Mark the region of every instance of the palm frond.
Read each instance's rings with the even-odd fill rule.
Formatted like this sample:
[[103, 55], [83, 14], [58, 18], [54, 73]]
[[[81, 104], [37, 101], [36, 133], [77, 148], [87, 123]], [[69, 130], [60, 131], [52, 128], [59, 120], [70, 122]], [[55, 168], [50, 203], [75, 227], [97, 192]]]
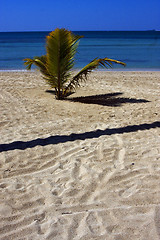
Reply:
[[126, 65], [126, 64], [117, 60], [106, 58], [101, 58], [99, 59], [97, 58], [93, 60], [78, 72], [73, 78], [69, 84], [66, 89], [66, 93], [69, 89], [69, 91], [77, 87], [78, 85], [79, 87], [80, 82], [84, 80], [87, 80], [87, 77], [90, 72], [95, 69], [99, 67], [99, 66], [107, 68], [108, 67], [112, 67], [112, 64], [115, 63], [120, 64], [124, 66]]
[[48, 66], [47, 66], [49, 73], [57, 79], [57, 86], [61, 87], [63, 86], [65, 82], [67, 82], [70, 76], [70, 70], [73, 68], [74, 64], [74, 56], [79, 43], [78, 41], [81, 37], [75, 35], [69, 31], [65, 29], [58, 29], [58, 28], [51, 32], [50, 34], [47, 38], [47, 62]]
[[50, 79], [50, 75], [48, 71], [46, 63], [47, 61], [46, 55], [43, 55], [39, 57], [35, 57], [32, 59], [28, 58], [24, 59], [25, 63], [24, 61], [24, 65], [26, 65], [27, 70], [30, 70], [33, 64], [39, 68], [41, 73], [43, 74], [44, 79], [46, 79], [48, 81]]
[[34, 60], [29, 58], [25, 58], [24, 60], [23, 58], [24, 64], [25, 65], [27, 70], [31, 70], [32, 64], [34, 64]]

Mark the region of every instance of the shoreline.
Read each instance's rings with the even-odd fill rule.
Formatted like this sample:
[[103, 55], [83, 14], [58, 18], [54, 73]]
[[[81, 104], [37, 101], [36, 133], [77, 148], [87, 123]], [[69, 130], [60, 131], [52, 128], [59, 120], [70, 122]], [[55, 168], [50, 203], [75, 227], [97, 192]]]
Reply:
[[[107, 69], [98, 69], [91, 71], [94, 72], [110, 72], [108, 71], [113, 72], [160, 72], [160, 68], [158, 69], [147, 69], [149, 68], [143, 69], [121, 69], [123, 68], [119, 69], [113, 69], [109, 68]], [[8, 69], [4, 70], [0, 70], [0, 72], [28, 72], [28, 73], [40, 71], [37, 69], [33, 70], [19, 69], [15, 69], [11, 70], [13, 69], [9, 70]], [[76, 68], [78, 69], [73, 69], [72, 72], [76, 71], [80, 71], [82, 69], [80, 68]]]
[[65, 100], [56, 100], [50, 89], [38, 71], [12, 72], [0, 72], [0, 84], [1, 90], [0, 94], [1, 106], [0, 132], [1, 136], [0, 145], [0, 239], [26, 239], [43, 240], [62, 239], [66, 240], [75, 239], [121, 239], [125, 240], [150, 239], [158, 240], [160, 236], [159, 230], [160, 194], [159, 184], [160, 180], [160, 150], [159, 146], [160, 138], [160, 71], [93, 71], [86, 82]]

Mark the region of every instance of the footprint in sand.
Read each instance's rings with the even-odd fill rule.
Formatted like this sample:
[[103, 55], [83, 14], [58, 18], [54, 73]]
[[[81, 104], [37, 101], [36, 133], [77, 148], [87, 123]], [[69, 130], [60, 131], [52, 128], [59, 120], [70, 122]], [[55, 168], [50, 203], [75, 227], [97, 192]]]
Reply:
[[123, 141], [121, 137], [119, 136], [115, 136], [115, 138], [119, 146], [119, 150], [118, 148], [116, 155], [115, 153], [115, 159], [117, 160], [113, 160], [113, 168], [112, 166], [111, 171], [110, 173], [106, 175], [105, 180], [105, 182], [108, 182], [113, 175], [118, 171], [124, 169], [125, 165], [124, 167], [124, 163], [125, 153], [126, 151], [123, 145]]
[[[122, 170], [124, 167], [124, 162], [125, 152], [126, 152], [124, 147], [123, 146], [123, 141], [121, 137], [119, 136], [115, 136], [116, 139], [120, 148], [122, 148], [119, 151], [118, 155], [117, 160], [115, 163], [115, 168], [120, 169], [118, 170]], [[120, 196], [124, 198], [127, 198], [131, 196], [137, 192], [138, 191], [137, 186], [137, 184], [134, 184], [134, 185], [128, 188], [123, 191], [120, 192]]]
[[11, 215], [12, 213], [12, 208], [7, 204], [4, 203], [0, 204], [0, 215], [1, 217], [5, 216], [6, 217]]
[[138, 191], [137, 186], [137, 184], [134, 184], [134, 185], [128, 188], [123, 191], [120, 192], [120, 196], [124, 198], [127, 198], [133, 195]]
[[118, 152], [118, 154], [117, 159], [114, 163], [115, 168], [121, 170], [124, 168], [124, 159], [126, 150], [125, 149], [123, 145], [123, 141], [121, 137], [119, 136], [115, 136], [115, 140], [116, 139], [120, 149]]
[[160, 224], [159, 226], [160, 220], [160, 206], [156, 206], [155, 208], [155, 212], [154, 221], [157, 233], [157, 234], [160, 240]]

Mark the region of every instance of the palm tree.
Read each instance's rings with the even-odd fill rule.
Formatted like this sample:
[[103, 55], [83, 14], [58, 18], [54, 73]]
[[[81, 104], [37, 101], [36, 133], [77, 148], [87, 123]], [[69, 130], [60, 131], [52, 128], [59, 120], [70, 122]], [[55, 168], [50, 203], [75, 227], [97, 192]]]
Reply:
[[74, 74], [71, 71], [75, 63], [74, 58], [79, 43], [79, 39], [83, 36], [74, 35], [72, 32], [65, 29], [60, 29], [58, 28], [53, 31], [47, 36], [46, 47], [47, 54], [40, 57], [35, 57], [32, 59], [28, 58], [24, 59], [26, 67], [30, 71], [32, 64], [36, 65], [40, 70], [44, 78], [52, 88], [55, 88], [56, 98], [59, 99], [64, 99], [67, 95], [70, 92], [78, 86], [79, 86], [80, 82], [87, 79], [88, 74], [94, 69], [95, 69], [99, 66], [106, 67], [112, 67], [112, 63], [116, 63], [121, 64], [125, 66], [125, 63], [115, 60], [107, 58], [97, 58], [93, 60], [83, 68], [75, 76], [71, 76]]

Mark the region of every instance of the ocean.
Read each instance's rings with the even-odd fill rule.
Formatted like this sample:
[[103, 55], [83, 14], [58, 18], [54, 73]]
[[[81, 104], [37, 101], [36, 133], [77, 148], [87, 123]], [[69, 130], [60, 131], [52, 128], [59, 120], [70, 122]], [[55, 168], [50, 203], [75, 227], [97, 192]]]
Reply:
[[[76, 63], [74, 68], [78, 69], [83, 67], [96, 57], [101, 58], [107, 57], [110, 58], [125, 62], [127, 64], [125, 68], [119, 65], [114, 64], [113, 70], [160, 70], [160, 31], [74, 31], [75, 34], [81, 35], [85, 36], [80, 40], [80, 42], [76, 56]], [[35, 56], [40, 56], [46, 53], [45, 52], [46, 37], [49, 32], [0, 32], [0, 70], [25, 70], [23, 63], [23, 58], [31, 58]]]

